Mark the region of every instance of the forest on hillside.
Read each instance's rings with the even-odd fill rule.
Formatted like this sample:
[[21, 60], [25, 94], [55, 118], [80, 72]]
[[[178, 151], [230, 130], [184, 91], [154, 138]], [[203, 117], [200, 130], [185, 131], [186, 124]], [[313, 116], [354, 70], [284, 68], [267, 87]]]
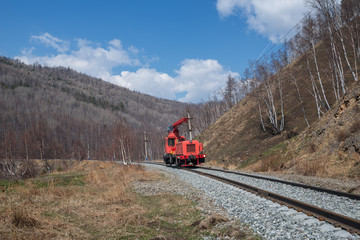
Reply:
[[45, 67], [38, 64], [26, 65], [16, 60], [0, 57], [0, 66], [0, 171], [3, 176], [20, 177], [30, 173], [27, 169], [32, 159], [40, 159], [47, 171], [52, 171], [51, 159], [77, 159], [118, 160], [126, 162], [141, 160], [145, 158], [144, 147], [144, 131], [146, 131], [149, 144], [148, 153], [151, 159], [160, 158], [162, 154], [162, 138], [166, 133], [166, 129], [169, 124], [177, 120], [186, 104], [158, 98], [135, 92], [77, 72], [63, 67], [53, 68]]

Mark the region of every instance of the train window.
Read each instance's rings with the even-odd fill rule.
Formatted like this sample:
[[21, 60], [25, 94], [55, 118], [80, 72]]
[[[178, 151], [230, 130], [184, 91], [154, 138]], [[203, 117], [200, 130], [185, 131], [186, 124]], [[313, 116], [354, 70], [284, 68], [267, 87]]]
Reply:
[[170, 132], [174, 130], [172, 129], [174, 129], [172, 125], [169, 125], [167, 131]]
[[169, 138], [168, 141], [168, 145], [171, 146], [175, 146], [175, 139]]

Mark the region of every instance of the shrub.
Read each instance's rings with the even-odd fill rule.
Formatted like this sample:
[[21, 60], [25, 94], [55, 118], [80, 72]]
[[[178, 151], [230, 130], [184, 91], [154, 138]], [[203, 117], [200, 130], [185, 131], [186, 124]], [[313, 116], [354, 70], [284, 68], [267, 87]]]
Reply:
[[12, 207], [12, 213], [13, 211], [12, 218], [12, 224], [16, 227], [35, 227], [39, 225], [39, 222], [35, 219], [31, 217], [30, 216], [26, 211], [18, 207]]
[[309, 153], [313, 153], [316, 152], [316, 145], [313, 143], [311, 143], [309, 147]]
[[350, 138], [351, 132], [347, 130], [340, 130], [337, 135], [337, 138], [339, 142], [345, 141], [349, 136]]
[[353, 123], [349, 129], [349, 131], [352, 133], [356, 133], [354, 132], [360, 131], [360, 120], [357, 120], [354, 122]]
[[326, 174], [326, 168], [325, 170], [326, 163], [324, 160], [320, 159], [313, 159], [311, 160], [307, 160], [299, 161], [297, 165], [296, 163], [296, 172], [299, 174], [306, 176], [322, 176]]
[[290, 139], [298, 135], [298, 133], [294, 131], [290, 131], [287, 135], [286, 138], [289, 139]]
[[40, 169], [36, 164], [34, 161], [30, 160], [27, 164], [27, 169], [23, 175], [22, 174], [22, 178], [26, 179], [29, 178], [33, 178], [39, 175], [40, 171]]
[[274, 171], [278, 171], [284, 168], [284, 165], [279, 154], [274, 154], [276, 155], [272, 155], [262, 158], [257, 165], [254, 170], [256, 172], [261, 172]]

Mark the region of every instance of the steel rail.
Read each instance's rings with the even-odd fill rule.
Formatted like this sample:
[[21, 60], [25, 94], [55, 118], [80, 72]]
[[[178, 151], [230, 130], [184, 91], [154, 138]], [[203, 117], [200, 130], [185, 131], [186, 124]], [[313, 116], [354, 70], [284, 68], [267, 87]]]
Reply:
[[[360, 195], [330, 189], [326, 188], [316, 187], [317, 186], [308, 185], [300, 183], [287, 181], [286, 180], [278, 179], [262, 176], [255, 175], [246, 173], [238, 172], [213, 168], [200, 166], [196, 166], [197, 168], [202, 169], [216, 171], [227, 173], [230, 173], [243, 176], [259, 179], [271, 181], [298, 187], [314, 190], [315, 191], [328, 193], [334, 195], [350, 198], [351, 199], [360, 200]], [[163, 163], [159, 162], [144, 162], [146, 163], [160, 165], [164, 165]]]
[[[298, 211], [301, 211], [307, 214], [315, 217], [322, 221], [326, 221], [332, 224], [332, 225], [341, 227], [352, 233], [360, 234], [360, 221], [331, 211], [290, 198], [274, 193], [265, 190], [246, 184], [222, 177], [214, 175], [207, 173], [197, 171], [193, 169], [185, 168], [180, 168], [193, 173], [212, 178], [225, 183], [229, 184], [247, 191], [251, 192], [260, 196], [287, 206], [293, 208]], [[307, 188], [322, 192], [328, 192], [328, 193], [341, 196], [348, 195], [348, 193], [341, 192], [333, 190], [316, 187], [303, 184], [270, 178], [253, 175], [249, 174], [217, 169], [202, 167], [198, 167], [196, 168], [218, 171], [227, 173], [231, 173], [277, 182], [300, 187]], [[148, 162], [146, 163], [165, 166], [162, 162]], [[360, 196], [354, 194], [350, 194], [351, 198], [355, 199], [359, 199]]]
[[[315, 191], [328, 193], [334, 195], [345, 197], [356, 200], [360, 200], [360, 195], [335, 190], [331, 189], [318, 187], [295, 182], [288, 181], [280, 179], [276, 179], [274, 178], [256, 175], [240, 172], [231, 171], [227, 170], [213, 168], [200, 166], [196, 166], [196, 168], [208, 170], [217, 171], [226, 173], [230, 173], [243, 176], [259, 179], [271, 181], [298, 187], [314, 190]], [[159, 162], [145, 162], [147, 163], [159, 165], [164, 165], [163, 163]]]
[[227, 173], [230, 173], [243, 176], [260, 179], [266, 180], [274, 182], [277, 182], [289, 185], [294, 186], [315, 190], [315, 191], [328, 193], [334, 195], [350, 198], [351, 199], [360, 200], [360, 195], [345, 192], [324, 188], [308, 185], [300, 183], [292, 182], [284, 180], [271, 178], [269, 177], [255, 175], [244, 173], [231, 171], [227, 170], [217, 169], [206, 167], [199, 167], [197, 168], [202, 169], [216, 171]]
[[293, 208], [298, 211], [301, 211], [307, 214], [315, 217], [322, 221], [326, 221], [332, 224], [332, 225], [341, 227], [345, 229], [351, 233], [355, 233], [360, 234], [360, 221], [328, 210], [320, 208], [316, 206], [312, 205], [290, 198], [274, 193], [265, 190], [246, 184], [242, 183], [229, 179], [221, 177], [207, 173], [201, 172], [191, 169], [182, 169], [196, 174], [197, 174], [211, 178], [234, 186], [256, 194], [260, 196], [287, 206]]

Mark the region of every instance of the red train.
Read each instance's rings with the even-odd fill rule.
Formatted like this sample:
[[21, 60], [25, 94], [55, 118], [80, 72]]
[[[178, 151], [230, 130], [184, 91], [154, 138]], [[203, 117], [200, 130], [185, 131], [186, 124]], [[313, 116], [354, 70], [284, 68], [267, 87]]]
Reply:
[[[203, 153], [203, 144], [196, 140], [192, 140], [192, 133], [190, 119], [191, 119], [189, 113], [187, 118], [183, 118], [168, 127], [168, 135], [165, 139], [165, 152], [163, 157], [165, 164], [170, 166], [174, 165], [180, 167], [189, 166], [193, 166], [198, 165], [205, 162], [206, 154]], [[179, 134], [179, 127], [184, 123], [189, 123], [189, 134], [190, 139], [186, 141], [185, 137]]]

